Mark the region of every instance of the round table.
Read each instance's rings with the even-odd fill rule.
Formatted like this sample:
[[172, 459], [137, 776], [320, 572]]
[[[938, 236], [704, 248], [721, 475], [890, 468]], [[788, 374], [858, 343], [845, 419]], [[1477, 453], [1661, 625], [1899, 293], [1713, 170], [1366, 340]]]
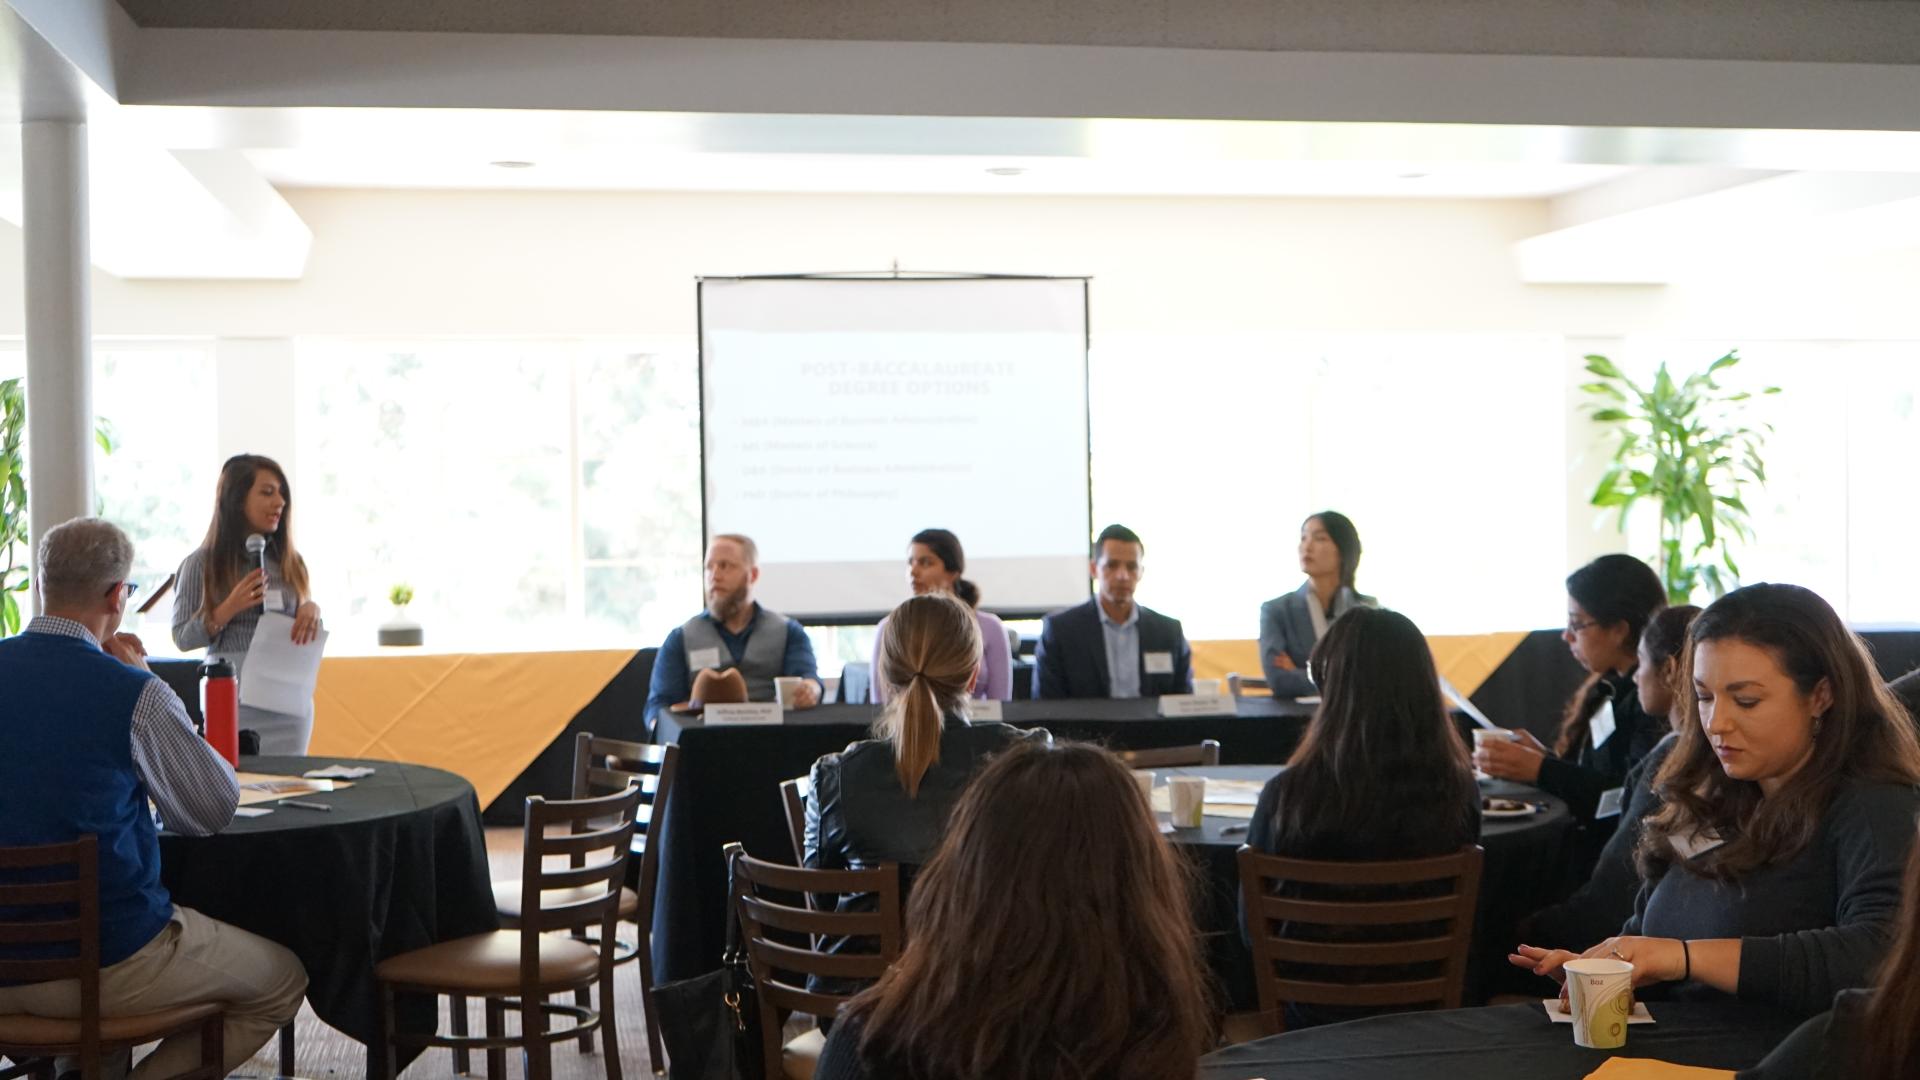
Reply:
[[1570, 1024], [1551, 1023], [1538, 1003], [1381, 1016], [1287, 1033], [1219, 1050], [1201, 1059], [1200, 1080], [1405, 1080], [1407, 1076], [1464, 1077], [1474, 1080], [1582, 1080], [1613, 1056], [1652, 1058], [1680, 1065], [1736, 1070], [1752, 1066], [1797, 1026], [1799, 1018], [1729, 999], [1720, 1001], [1648, 1002], [1655, 1024], [1630, 1026], [1626, 1047], [1616, 1050], [1585, 1049], [1574, 1045]]
[[[1471, 1002], [1483, 1002], [1525, 916], [1552, 901], [1561, 863], [1564, 840], [1574, 821], [1565, 803], [1536, 789], [1506, 781], [1481, 781], [1482, 795], [1525, 801], [1540, 807], [1536, 813], [1516, 819], [1482, 819], [1481, 845], [1485, 853], [1473, 941], [1466, 974], [1465, 999]], [[1199, 914], [1212, 968], [1223, 981], [1229, 999], [1235, 1008], [1252, 1008], [1254, 1003], [1251, 955], [1240, 933], [1237, 849], [1247, 842], [1247, 818], [1207, 815], [1198, 829], [1172, 829], [1168, 838], [1192, 849], [1209, 885]], [[1164, 786], [1170, 776], [1190, 776], [1264, 784], [1284, 768], [1276, 765], [1224, 765], [1155, 770], [1155, 786]]]
[[[242, 758], [239, 771], [291, 777], [332, 764], [371, 766], [377, 771], [334, 792], [293, 796], [299, 801], [329, 805], [322, 811], [260, 803], [273, 811], [261, 817], [237, 817], [220, 833], [202, 838], [161, 834], [162, 879], [176, 903], [283, 944], [298, 956], [309, 974], [308, 1000], [321, 1020], [365, 1044], [375, 1037], [379, 1000], [373, 968], [378, 961], [425, 945], [499, 928], [475, 789], [458, 775], [418, 765], [349, 759], [263, 756]], [[412, 994], [396, 1001], [396, 1025], [404, 1031], [432, 1031], [438, 1019], [432, 999]]]

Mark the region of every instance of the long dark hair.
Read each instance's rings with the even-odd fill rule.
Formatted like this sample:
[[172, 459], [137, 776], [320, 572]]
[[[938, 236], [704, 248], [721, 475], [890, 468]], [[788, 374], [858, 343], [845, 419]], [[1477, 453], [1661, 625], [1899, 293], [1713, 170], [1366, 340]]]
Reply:
[[1423, 815], [1458, 814], [1462, 831], [1470, 832], [1476, 786], [1465, 747], [1444, 703], [1430, 649], [1420, 630], [1404, 615], [1385, 609], [1354, 608], [1332, 623], [1311, 656], [1310, 671], [1323, 699], [1287, 766], [1288, 799], [1277, 810], [1274, 831], [1276, 850], [1299, 850], [1328, 835], [1335, 823], [1375, 818], [1386, 808]]
[[1920, 1074], [1920, 842], [1916, 842], [1909, 858], [1904, 884], [1904, 896], [1892, 946], [1878, 973], [1877, 987], [1866, 1015], [1866, 1023], [1859, 1046], [1857, 1063], [1861, 1080], [1907, 1080]]
[[[1652, 568], [1638, 558], [1622, 554], [1609, 554], [1598, 557], [1566, 577], [1566, 591], [1595, 622], [1604, 625], [1625, 624], [1628, 632], [1622, 647], [1631, 652], [1637, 649], [1640, 636], [1656, 612], [1666, 605], [1666, 590]], [[1592, 671], [1569, 701], [1555, 745], [1555, 754], [1564, 758], [1576, 752], [1590, 735], [1590, 719], [1602, 699], [1613, 693], [1604, 671]]]
[[245, 550], [246, 537], [255, 531], [245, 515], [246, 502], [260, 470], [270, 470], [278, 481], [285, 503], [277, 531], [266, 535], [267, 554], [278, 563], [283, 580], [301, 602], [309, 596], [309, 583], [306, 565], [295, 547], [293, 537], [294, 500], [284, 470], [273, 460], [262, 455], [243, 454], [230, 457], [223, 465], [218, 479], [213, 516], [202, 545], [204, 555], [202, 617], [210, 619], [215, 609], [226, 599], [233, 587], [255, 567], [255, 559]]
[[1339, 552], [1341, 561], [1340, 582], [1343, 587], [1357, 590], [1355, 583], [1359, 564], [1363, 549], [1357, 529], [1349, 518], [1336, 511], [1325, 510], [1308, 516], [1307, 521], [1319, 520]]
[[874, 732], [893, 746], [897, 777], [909, 797], [916, 797], [919, 782], [938, 759], [945, 714], [962, 709], [982, 653], [978, 621], [970, 609], [954, 597], [933, 593], [909, 598], [890, 613], [879, 646], [877, 675], [892, 694], [875, 722]]
[[[1640, 849], [1643, 876], [1652, 879], [1675, 862], [1720, 880], [1734, 880], [1762, 866], [1790, 859], [1812, 842], [1836, 793], [1851, 782], [1913, 784], [1920, 781], [1920, 745], [1905, 712], [1877, 674], [1867, 648], [1820, 596], [1802, 586], [1758, 583], [1726, 594], [1694, 619], [1681, 662], [1678, 740], [1653, 783], [1664, 803], [1643, 831]], [[1769, 797], [1764, 798], [1758, 782], [1731, 778], [1719, 764], [1700, 722], [1700, 706], [1692, 685], [1697, 649], [1703, 642], [1737, 640], [1768, 651], [1802, 694], [1811, 694], [1824, 679], [1832, 692], [1832, 703], [1820, 724], [1810, 757]], [[1727, 841], [1699, 859], [1681, 860], [1673, 850], [1673, 838], [1712, 833]]]
[[860, 1056], [877, 1075], [913, 1076], [917, 1080], [1169, 1080], [1195, 1077], [1198, 1059], [1214, 1040], [1211, 985], [1201, 961], [1193, 912], [1193, 871], [1160, 835], [1145, 799], [1119, 759], [1097, 747], [1064, 743], [1045, 748], [1022, 744], [999, 755], [973, 780], [953, 810], [944, 841], [916, 880], [907, 912], [905, 952], [876, 985], [846, 1005], [843, 1020], [861, 1023]]
[[[921, 530], [912, 537], [910, 543], [925, 545], [942, 563], [947, 570], [956, 574], [964, 574], [966, 563], [962, 545], [954, 533], [945, 529], [932, 528]], [[982, 597], [978, 585], [962, 576], [955, 581], [953, 587], [954, 594], [971, 608], [977, 608]]]

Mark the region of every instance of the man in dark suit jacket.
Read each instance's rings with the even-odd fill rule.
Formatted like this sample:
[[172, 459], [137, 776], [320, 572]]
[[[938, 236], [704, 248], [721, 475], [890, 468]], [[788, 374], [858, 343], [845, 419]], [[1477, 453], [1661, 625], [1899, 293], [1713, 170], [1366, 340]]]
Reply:
[[1032, 697], [1039, 699], [1086, 698], [1128, 698], [1192, 692], [1191, 654], [1179, 621], [1137, 605], [1132, 597], [1143, 572], [1144, 546], [1135, 532], [1115, 524], [1104, 530], [1094, 544], [1091, 572], [1098, 585], [1098, 595], [1084, 604], [1052, 613], [1045, 618], [1035, 657]]

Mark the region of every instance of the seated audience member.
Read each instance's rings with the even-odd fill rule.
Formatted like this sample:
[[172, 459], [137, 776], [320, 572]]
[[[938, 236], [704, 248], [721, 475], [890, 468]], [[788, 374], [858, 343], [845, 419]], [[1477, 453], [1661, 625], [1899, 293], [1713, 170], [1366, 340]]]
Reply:
[[[1641, 881], [1635, 858], [1644, 819], [1660, 806], [1652, 787], [1652, 780], [1678, 739], [1671, 731], [1628, 773], [1618, 824], [1605, 844], [1591, 877], [1564, 902], [1532, 915], [1520, 928], [1522, 939], [1554, 941], [1581, 950], [1615, 933], [1631, 914]], [[1654, 720], [1679, 721], [1675, 704], [1680, 658], [1689, 626], [1701, 609], [1690, 604], [1660, 610], [1641, 635], [1634, 678], [1641, 711]]]
[[1308, 578], [1296, 591], [1268, 601], [1261, 606], [1259, 639], [1263, 674], [1274, 694], [1281, 697], [1311, 696], [1317, 692], [1307, 672], [1308, 660], [1316, 643], [1325, 635], [1331, 623], [1352, 608], [1378, 606], [1375, 598], [1358, 593], [1354, 583], [1362, 551], [1357, 529], [1347, 517], [1330, 509], [1311, 516], [1302, 523], [1298, 549], [1299, 565]]
[[1665, 589], [1651, 568], [1637, 558], [1618, 554], [1602, 556], [1567, 577], [1568, 621], [1563, 637], [1573, 657], [1591, 674], [1568, 703], [1554, 748], [1550, 751], [1528, 731], [1517, 731], [1513, 740], [1483, 740], [1475, 750], [1475, 765], [1490, 776], [1533, 785], [1565, 801], [1577, 820], [1564, 871], [1567, 887], [1587, 879], [1616, 823], [1618, 814], [1596, 815], [1604, 798], [1610, 811], [1623, 796], [1626, 775], [1668, 731], [1669, 725], [1642, 712], [1634, 683], [1639, 637], [1652, 616], [1665, 605]]
[[[842, 752], [825, 755], [813, 764], [806, 806], [805, 864], [812, 869], [863, 869], [885, 862], [899, 863], [907, 887], [940, 841], [949, 814], [967, 783], [989, 756], [1021, 741], [1048, 739], [1045, 730], [1027, 732], [1002, 723], [969, 723], [963, 708], [979, 671], [979, 627], [970, 608], [949, 594], [932, 593], [912, 598], [895, 609], [886, 622], [875, 674], [891, 688], [891, 699], [875, 724], [876, 739], [854, 743]], [[872, 910], [871, 896], [841, 896], [838, 907], [842, 911]], [[840, 941], [832, 951], [861, 941]]]
[[1022, 744], [992, 761], [963, 793], [939, 851], [927, 865], [908, 905], [905, 952], [880, 981], [844, 1008], [815, 1071], [816, 1080], [1052, 1080], [1073, 1076], [1109, 1080], [1191, 1080], [1213, 1039], [1210, 982], [1201, 960], [1189, 868], [1159, 834], [1153, 815], [1127, 769], [1112, 755], [1092, 746]]
[[[100, 939], [100, 1015], [107, 1018], [208, 1001], [226, 1005], [224, 1068], [238, 1068], [297, 1012], [307, 986], [299, 959], [282, 946], [173, 904], [161, 880], [158, 835], [148, 804], [150, 798], [170, 830], [204, 836], [225, 827], [240, 795], [234, 772], [195, 732], [180, 697], [148, 669], [139, 639], [117, 631], [132, 589], [133, 544], [118, 527], [90, 517], [56, 526], [41, 539], [36, 572], [46, 612], [0, 647], [0, 790], [5, 793], [5, 812], [0, 815], [0, 846], [68, 843], [85, 834], [97, 835]], [[0, 986], [0, 1011], [70, 1019], [80, 1016], [78, 987], [73, 981]], [[199, 1063], [197, 1030], [162, 1042], [132, 1073], [136, 1079], [176, 1075]], [[0, 944], [0, 955], [23, 959], [20, 947]]]
[[1879, 969], [1874, 989], [1844, 989], [1834, 997], [1831, 1010], [1805, 1022], [1754, 1068], [1739, 1073], [1737, 1080], [1909, 1080], [1920, 1075], [1920, 844], [1908, 860], [1903, 899], [1892, 949]]
[[744, 682], [747, 700], [764, 702], [775, 700], [775, 677], [796, 676], [805, 679], [797, 692], [796, 708], [808, 708], [820, 703], [822, 692], [811, 642], [798, 622], [762, 607], [752, 599], [752, 590], [758, 579], [757, 549], [750, 537], [734, 534], [715, 535], [707, 550], [704, 575], [709, 607], [669, 633], [657, 654], [644, 713], [649, 729], [661, 710], [689, 700], [697, 676], [704, 671], [737, 671]]
[[[1012, 698], [1012, 666], [1011, 645], [1006, 628], [998, 616], [979, 609], [981, 595], [978, 586], [964, 577], [965, 555], [957, 536], [945, 529], [925, 529], [915, 535], [910, 542], [907, 577], [914, 596], [936, 592], [954, 595], [972, 609], [979, 626], [982, 649], [981, 674], [971, 693], [974, 698], [1007, 701]], [[880, 643], [885, 635], [887, 622], [884, 618], [877, 630], [871, 669], [877, 673], [880, 668]], [[886, 704], [890, 688], [876, 676], [872, 689], [872, 701], [877, 704]]]
[[1911, 719], [1920, 722], [1920, 670], [1915, 670], [1893, 681], [1889, 688], [1906, 709]]
[[[1415, 625], [1398, 612], [1358, 607], [1332, 625], [1312, 656], [1312, 672], [1323, 699], [1286, 768], [1264, 786], [1250, 825], [1248, 844], [1261, 852], [1314, 860], [1401, 860], [1449, 854], [1479, 842], [1480, 792], [1468, 764], [1468, 755], [1441, 696], [1435, 667], [1426, 641]], [[1380, 1009], [1287, 1004], [1286, 1029], [1357, 1018]], [[1431, 964], [1380, 969], [1372, 982], [1432, 978]], [[1329, 900], [1358, 899], [1345, 891], [1301, 886], [1302, 895]], [[1345, 976], [1303, 966], [1296, 976], [1313, 980]]]
[[[1915, 812], [1920, 809], [1920, 741], [1874, 669], [1867, 649], [1816, 593], [1791, 585], [1758, 584], [1730, 592], [1696, 617], [1683, 661], [1682, 721], [1675, 746], [1652, 783], [1663, 804], [1646, 822], [1639, 851], [1645, 883], [1621, 935], [1599, 942], [1586, 955], [1619, 957], [1633, 963], [1636, 984], [1670, 983], [1689, 996], [1728, 994], [1806, 1016], [1827, 1009], [1839, 990], [1867, 985], [1886, 948], [1900, 900], [1901, 875], [1914, 841]], [[1522, 945], [1510, 960], [1539, 974], [1555, 974], [1574, 953]]]
[[1191, 654], [1179, 621], [1136, 604], [1134, 593], [1144, 572], [1144, 544], [1132, 530], [1120, 525], [1111, 525], [1101, 532], [1094, 545], [1091, 572], [1097, 583], [1097, 596], [1086, 603], [1046, 615], [1035, 656], [1032, 696], [1037, 699], [1086, 698], [1133, 698], [1192, 692]]

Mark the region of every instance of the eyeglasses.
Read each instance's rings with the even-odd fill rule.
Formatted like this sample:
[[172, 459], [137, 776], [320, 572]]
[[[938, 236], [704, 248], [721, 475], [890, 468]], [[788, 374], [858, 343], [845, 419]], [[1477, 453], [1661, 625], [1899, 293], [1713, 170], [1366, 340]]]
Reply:
[[124, 590], [124, 597], [131, 598], [140, 588], [139, 583], [130, 581], [116, 582], [108, 588], [106, 595], [113, 596], [117, 591]]
[[1582, 620], [1570, 617], [1566, 625], [1566, 629], [1569, 634], [1577, 634], [1591, 627], [1599, 625], [1599, 621], [1590, 619]]

